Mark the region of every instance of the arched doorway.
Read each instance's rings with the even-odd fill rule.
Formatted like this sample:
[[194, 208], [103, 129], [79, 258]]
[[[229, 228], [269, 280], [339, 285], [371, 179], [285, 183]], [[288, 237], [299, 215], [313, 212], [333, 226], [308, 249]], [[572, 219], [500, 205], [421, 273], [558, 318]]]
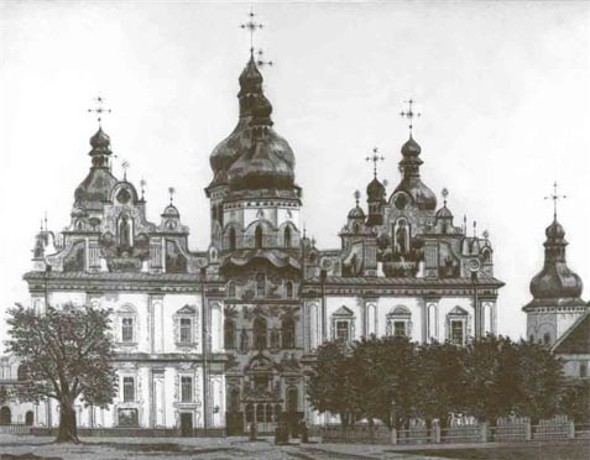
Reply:
[[34, 422], [34, 415], [33, 411], [27, 411], [25, 415], [25, 424], [28, 426], [32, 426]]
[[9, 407], [5, 406], [3, 406], [0, 410], [0, 425], [7, 425], [11, 424], [11, 411]]

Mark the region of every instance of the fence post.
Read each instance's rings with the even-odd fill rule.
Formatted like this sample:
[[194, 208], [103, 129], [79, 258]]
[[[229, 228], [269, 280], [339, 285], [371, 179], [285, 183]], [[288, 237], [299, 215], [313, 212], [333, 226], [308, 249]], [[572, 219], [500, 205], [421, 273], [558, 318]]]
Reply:
[[569, 421], [568, 424], [568, 438], [570, 439], [574, 439], [575, 437], [575, 426], [574, 421]]
[[433, 423], [433, 429], [434, 437], [433, 442], [437, 444], [440, 444], [441, 442], [441, 428], [440, 423], [436, 422], [438, 423]]
[[525, 441], [529, 441], [532, 440], [532, 429], [530, 420], [527, 420], [525, 423], [524, 428], [525, 426]]
[[394, 427], [391, 432], [391, 444], [393, 445], [397, 445], [397, 440], [398, 442], [397, 435], [397, 431]]
[[488, 440], [488, 424], [487, 422], [483, 422], [480, 427], [481, 429], [481, 441], [482, 443], [486, 443]]

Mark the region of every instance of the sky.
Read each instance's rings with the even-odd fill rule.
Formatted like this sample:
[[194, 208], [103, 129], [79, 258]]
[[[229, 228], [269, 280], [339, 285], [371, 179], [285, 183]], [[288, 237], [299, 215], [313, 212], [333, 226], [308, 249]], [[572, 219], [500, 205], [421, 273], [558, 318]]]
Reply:
[[[506, 283], [499, 296], [499, 332], [517, 339], [526, 334], [526, 319], [520, 308], [530, 300], [529, 281], [542, 268], [544, 231], [552, 219], [553, 207], [547, 196], [556, 180], [567, 199], [559, 202], [559, 220], [567, 231], [569, 266], [586, 281], [583, 297], [590, 298], [590, 180], [590, 4], [586, 1], [489, 1], [293, 2], [253, 2], [256, 18], [266, 26], [255, 35], [255, 44], [275, 65], [263, 69], [266, 93], [272, 104], [276, 132], [288, 140], [296, 155], [296, 181], [303, 189], [303, 221], [320, 248], [335, 248], [356, 188], [364, 194], [373, 169], [365, 159], [376, 145], [385, 159], [379, 166], [379, 177], [388, 181], [388, 195], [399, 182], [400, 147], [408, 136], [407, 124], [399, 115], [407, 98], [414, 98], [422, 115], [415, 123], [415, 138], [422, 146], [422, 179], [439, 197], [444, 186], [449, 190], [448, 204], [457, 223], [477, 221], [477, 233], [488, 230], [495, 250], [495, 276]], [[90, 167], [88, 142], [98, 123], [87, 111], [99, 93], [113, 112], [102, 121], [115, 153], [113, 172], [121, 178], [123, 161], [129, 162], [128, 179], [136, 184], [144, 177], [149, 219], [156, 222], [168, 201], [167, 187], [176, 187], [175, 202], [191, 232], [191, 249], [206, 250], [209, 239], [208, 203], [203, 190], [212, 178], [208, 157], [215, 146], [231, 132], [238, 118], [238, 77], [248, 58], [249, 36], [239, 25], [247, 21], [251, 2], [141, 1], [0, 1], [0, 309], [28, 299], [22, 275], [30, 268], [34, 236], [46, 211], [50, 230], [60, 230], [69, 223], [74, 191]]]

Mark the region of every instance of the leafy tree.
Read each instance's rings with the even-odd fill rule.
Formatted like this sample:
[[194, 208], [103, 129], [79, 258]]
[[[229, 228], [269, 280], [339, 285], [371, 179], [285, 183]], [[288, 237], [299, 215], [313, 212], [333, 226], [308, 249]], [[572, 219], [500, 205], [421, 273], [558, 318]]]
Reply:
[[352, 366], [352, 362], [346, 343], [339, 341], [325, 342], [318, 348], [316, 360], [310, 374], [307, 387], [308, 398], [312, 406], [321, 413], [328, 411], [340, 415], [341, 423], [345, 426], [352, 424], [359, 415], [357, 411], [358, 405], [354, 402], [358, 401], [358, 394], [355, 394], [355, 387], [352, 383], [355, 373], [359, 371]]
[[416, 383], [417, 393], [416, 397], [418, 415], [429, 423], [432, 419], [439, 419], [442, 427], [446, 426], [448, 414], [452, 412], [464, 412], [470, 409], [466, 406], [465, 393], [467, 388], [464, 367], [466, 356], [466, 349], [451, 342], [442, 343], [435, 343], [421, 345], [418, 351], [417, 365], [419, 377]]
[[516, 345], [518, 393], [515, 406], [518, 413], [528, 416], [535, 422], [540, 419], [551, 417], [557, 413], [559, 408], [559, 398], [563, 381], [561, 360], [553, 355], [546, 346], [526, 341], [522, 341]]
[[112, 366], [113, 344], [110, 332], [110, 310], [102, 310], [87, 306], [77, 307], [70, 303], [59, 309], [48, 306], [43, 313], [38, 313], [31, 309], [19, 305], [9, 310], [10, 338], [7, 342], [8, 350], [20, 358], [27, 371], [27, 378], [24, 384], [17, 387], [19, 399], [25, 401], [37, 401], [51, 397], [60, 403], [60, 422], [56, 442], [78, 442], [74, 404], [79, 397], [86, 405], [90, 404], [105, 408], [112, 401], [116, 388], [115, 372]]
[[517, 351], [514, 343], [507, 337], [489, 335], [474, 341], [466, 347], [464, 379], [465, 383], [465, 401], [468, 412], [480, 420], [486, 421], [493, 425], [498, 417], [507, 415], [516, 407], [519, 389], [518, 385], [519, 381]]
[[586, 424], [590, 423], [590, 380], [585, 380], [574, 384], [565, 386], [562, 391], [560, 399], [560, 411], [566, 414], [573, 419], [576, 424]]

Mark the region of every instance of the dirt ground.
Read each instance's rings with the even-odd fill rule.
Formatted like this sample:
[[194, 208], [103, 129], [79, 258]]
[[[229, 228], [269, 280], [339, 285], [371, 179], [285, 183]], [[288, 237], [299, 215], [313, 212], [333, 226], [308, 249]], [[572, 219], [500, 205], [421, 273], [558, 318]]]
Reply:
[[495, 445], [439, 447], [435, 445], [428, 449], [411, 449], [395, 450], [394, 446], [353, 445], [347, 444], [322, 444], [317, 440], [309, 444], [300, 444], [296, 441], [286, 446], [274, 446], [272, 438], [264, 438], [254, 442], [242, 438], [83, 438], [81, 445], [55, 445], [52, 438], [44, 437], [0, 435], [0, 460], [57, 460], [82, 459], [111, 460], [142, 459], [158, 460], [162, 459], [185, 460], [192, 459], [215, 460], [244, 459], [276, 460], [283, 459], [345, 459], [438, 460], [447, 459], [465, 460], [588, 460], [590, 456], [590, 442], [578, 442], [563, 444], [499, 446]]

